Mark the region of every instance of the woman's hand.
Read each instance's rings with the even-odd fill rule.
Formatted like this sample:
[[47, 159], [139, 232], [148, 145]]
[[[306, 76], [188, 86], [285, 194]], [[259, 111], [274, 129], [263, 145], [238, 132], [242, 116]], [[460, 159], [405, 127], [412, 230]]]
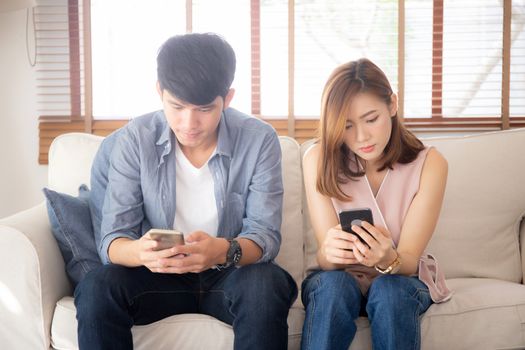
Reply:
[[358, 240], [356, 237], [342, 230], [340, 225], [336, 225], [328, 230], [322, 243], [321, 252], [327, 261], [334, 264], [350, 265], [359, 263], [352, 251], [354, 248], [354, 240]]
[[362, 222], [362, 227], [355, 225], [352, 226], [352, 230], [358, 234], [366, 243], [361, 242], [357, 237], [354, 237], [353, 244], [354, 247], [353, 254], [358, 263], [370, 267], [377, 266], [384, 268], [388, 267], [396, 258], [397, 254], [392, 244], [392, 240], [390, 232], [387, 229], [374, 226], [365, 221]]

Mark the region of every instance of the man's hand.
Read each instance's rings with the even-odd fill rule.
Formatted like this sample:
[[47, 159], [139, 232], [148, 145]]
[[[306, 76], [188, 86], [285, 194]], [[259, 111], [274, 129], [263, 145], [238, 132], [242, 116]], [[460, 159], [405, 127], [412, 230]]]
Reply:
[[[160, 251], [154, 253], [166, 252], [166, 255], [154, 262], [151, 268], [146, 265], [150, 270], [154, 272], [183, 274], [189, 272], [198, 273], [208, 269], [218, 264], [226, 263], [226, 255], [229, 247], [229, 243], [226, 239], [222, 238], [213, 237], [202, 231], [195, 231], [185, 238], [187, 244]], [[147, 262], [153, 256], [147, 254], [143, 254]]]
[[115, 264], [131, 267], [145, 266], [152, 271], [156, 268], [161, 267], [158, 262], [164, 258], [171, 257], [174, 255], [171, 249], [158, 250], [159, 244], [157, 241], [152, 239], [149, 234], [145, 234], [139, 239], [132, 239], [123, 237], [113, 240], [110, 245], [108, 250], [110, 261]]

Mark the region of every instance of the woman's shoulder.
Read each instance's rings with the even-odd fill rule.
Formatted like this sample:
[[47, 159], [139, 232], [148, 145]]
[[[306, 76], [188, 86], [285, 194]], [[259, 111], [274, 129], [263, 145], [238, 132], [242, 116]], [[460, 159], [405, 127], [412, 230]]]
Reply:
[[445, 157], [435, 148], [431, 147], [428, 151], [424, 162], [423, 167], [421, 174], [422, 180], [427, 179], [432, 179], [446, 178], [448, 173], [448, 163]]
[[306, 164], [313, 164], [311, 163], [317, 164], [320, 155], [321, 149], [321, 145], [318, 143], [314, 143], [311, 145], [304, 151], [303, 156], [303, 163]]
[[424, 167], [430, 166], [431, 167], [446, 168], [444, 169], [448, 168], [448, 163], [445, 157], [434, 147], [430, 147], [426, 156], [425, 163]]

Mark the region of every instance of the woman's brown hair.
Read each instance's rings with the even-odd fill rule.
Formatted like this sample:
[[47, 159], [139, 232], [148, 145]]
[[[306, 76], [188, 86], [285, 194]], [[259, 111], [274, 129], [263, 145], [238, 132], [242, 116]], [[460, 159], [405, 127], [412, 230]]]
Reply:
[[[344, 142], [344, 136], [348, 113], [351, 104], [356, 95], [363, 92], [370, 93], [378, 97], [390, 106], [392, 102], [393, 91], [387, 78], [381, 69], [368, 59], [364, 58], [353, 61], [344, 64], [335, 69], [329, 78], [324, 88], [322, 98], [319, 135], [320, 151], [320, 159], [317, 170], [318, 174], [316, 187], [318, 192], [326, 196], [335, 198], [344, 201], [349, 201], [353, 199], [342, 191], [339, 184], [346, 183], [353, 178], [363, 176], [366, 172], [358, 170], [353, 170], [349, 167], [351, 159], [357, 163], [357, 155], [353, 154]], [[381, 158], [382, 164], [378, 171], [388, 168], [392, 169], [395, 163], [407, 164], [413, 161], [424, 147], [421, 141], [404, 126], [399, 119], [396, 113], [392, 118], [392, 129], [390, 138]]]

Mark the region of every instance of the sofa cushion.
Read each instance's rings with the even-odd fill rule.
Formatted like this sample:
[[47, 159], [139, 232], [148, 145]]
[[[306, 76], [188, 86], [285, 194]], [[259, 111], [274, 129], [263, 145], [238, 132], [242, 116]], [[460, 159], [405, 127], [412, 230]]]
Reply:
[[303, 257], [303, 243], [301, 202], [303, 188], [301, 168], [300, 148], [298, 144], [294, 139], [284, 136], [279, 137], [282, 154], [282, 166], [284, 191], [283, 206], [283, 214], [281, 229], [282, 241], [279, 253], [276, 259], [277, 263], [290, 273], [299, 287], [303, 278], [304, 269], [302, 255]]
[[66, 266], [67, 274], [74, 287], [90, 270], [101, 265], [101, 263], [96, 249], [89, 206], [89, 191], [86, 185], [81, 185], [79, 189], [79, 196], [75, 197], [44, 188], [43, 191], [47, 200], [47, 206], [49, 218], [53, 234], [57, 242]]
[[[201, 314], [184, 314], [169, 317], [148, 325], [133, 326], [132, 331], [135, 350], [148, 349], [164, 350], [181, 349], [233, 349], [233, 332], [231, 326], [220, 321], [210, 316]], [[57, 302], [53, 318], [51, 333], [51, 345], [56, 349], [78, 349], [76, 310], [73, 297], [65, 297]], [[289, 349], [299, 349], [304, 313], [303, 308], [291, 307], [288, 318], [289, 332]]]
[[[482, 350], [505, 349], [525, 349], [525, 285], [491, 279], [471, 278], [447, 280], [448, 285], [455, 291], [454, 297], [447, 303], [433, 304], [421, 318], [421, 349], [426, 350], [459, 349], [478, 349]], [[366, 317], [361, 317], [356, 321], [357, 332], [349, 350], [357, 350], [372, 349], [371, 340], [370, 324]]]
[[519, 226], [525, 211], [525, 159], [521, 150], [525, 150], [525, 129], [516, 129], [461, 137], [431, 139], [423, 140], [427, 144], [434, 145], [447, 159], [449, 166], [449, 173], [442, 211], [435, 231], [427, 250], [436, 256], [447, 278], [476, 277], [500, 279], [519, 283], [522, 278], [519, 239]]
[[446, 281], [455, 293], [451, 300], [446, 303], [432, 305], [424, 315], [421, 325], [421, 331], [423, 344], [422, 349], [432, 350], [449, 349], [452, 344], [461, 344], [461, 349], [525, 349], [525, 285], [492, 279], [476, 278], [461, 278]]

